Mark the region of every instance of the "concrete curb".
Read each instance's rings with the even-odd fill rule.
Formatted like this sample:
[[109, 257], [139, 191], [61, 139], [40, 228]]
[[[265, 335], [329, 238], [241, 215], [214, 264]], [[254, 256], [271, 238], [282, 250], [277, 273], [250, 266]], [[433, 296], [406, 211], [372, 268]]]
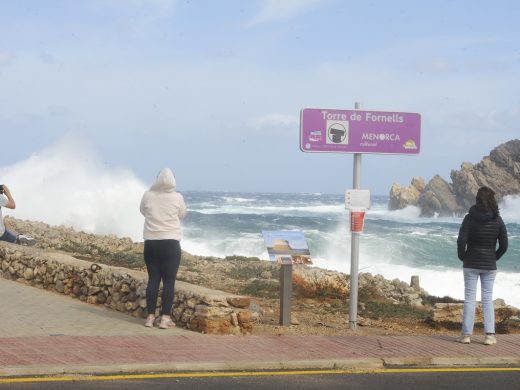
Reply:
[[242, 361], [232, 362], [183, 363], [144, 363], [101, 365], [80, 365], [58, 366], [49, 365], [15, 366], [0, 369], [0, 377], [29, 376], [82, 375], [130, 374], [157, 372], [191, 372], [222, 371], [249, 371], [272, 370], [292, 370], [315, 369], [319, 370], [348, 369], [365, 369], [370, 370], [383, 368], [383, 360], [375, 358], [362, 359], [326, 360], [309, 360], [278, 362], [246, 362]]
[[384, 358], [383, 363], [386, 368], [409, 367], [470, 367], [493, 366], [514, 365], [520, 367], [520, 357], [484, 357], [480, 358], [476, 357], [410, 357], [400, 358], [396, 357], [394, 358]]
[[247, 371], [304, 370], [379, 370], [383, 369], [419, 367], [424, 368], [457, 367], [520, 366], [520, 357], [514, 357], [472, 358], [464, 357], [455, 358], [451, 357], [436, 357], [432, 358], [422, 357], [404, 357], [402, 358], [384, 358], [316, 360], [298, 360], [282, 362], [246, 362], [242, 361], [232, 362], [182, 363], [158, 363], [95, 365], [80, 365], [58, 366], [47, 365], [17, 366], [8, 367], [0, 370], [0, 378], [11, 377], [44, 376], [75, 375], [123, 375], [150, 373], [201, 372]]

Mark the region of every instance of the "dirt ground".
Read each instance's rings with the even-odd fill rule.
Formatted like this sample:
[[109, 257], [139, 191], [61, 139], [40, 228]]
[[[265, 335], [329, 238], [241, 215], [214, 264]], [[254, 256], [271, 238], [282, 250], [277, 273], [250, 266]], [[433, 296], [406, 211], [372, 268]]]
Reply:
[[[350, 329], [348, 317], [349, 304], [346, 298], [317, 297], [309, 298], [298, 295], [298, 290], [294, 289], [291, 305], [291, 314], [292, 326], [281, 326], [279, 317], [280, 305], [278, 286], [269, 284], [269, 280], [260, 280], [256, 277], [266, 272], [276, 276], [277, 268], [267, 262], [251, 261], [213, 261], [190, 257], [182, 264], [179, 272], [180, 280], [235, 294], [250, 296], [252, 300], [252, 311], [257, 314], [252, 333], [256, 335], [325, 335], [331, 336], [340, 335], [451, 335], [455, 336], [460, 334], [460, 325], [448, 324], [440, 325], [428, 320], [431, 314], [429, 306], [421, 309], [401, 304], [393, 304], [381, 297], [367, 295], [359, 305], [357, 325], [355, 330]], [[515, 323], [505, 329], [497, 329], [497, 333], [503, 332], [520, 333], [520, 325]], [[483, 333], [482, 324], [476, 324], [475, 334]]]
[[[360, 315], [357, 321], [355, 330], [351, 330], [348, 319], [348, 302], [344, 302], [343, 307], [320, 302], [308, 299], [294, 299], [291, 306], [291, 326], [280, 326], [279, 309], [279, 300], [270, 299], [254, 298], [255, 302], [262, 308], [263, 314], [254, 325], [253, 335], [325, 335], [330, 336], [349, 335], [457, 335], [461, 332], [457, 329], [438, 328], [433, 326], [423, 319], [409, 316], [378, 318], [367, 318]], [[476, 329], [476, 333], [480, 333], [482, 329]], [[362, 310], [361, 315], [366, 313]]]
[[[256, 316], [253, 333], [259, 335], [278, 335], [283, 334], [310, 335], [457, 335], [460, 331], [460, 325], [447, 324], [441, 325], [435, 324], [428, 320], [431, 307], [420, 309], [401, 304], [393, 304], [380, 295], [371, 293], [370, 289], [359, 295], [360, 302], [356, 330], [351, 330], [349, 326], [347, 297], [339, 291], [327, 291], [326, 294], [302, 295], [302, 290], [293, 288], [292, 311], [293, 326], [279, 326], [279, 284], [278, 280], [279, 266], [268, 261], [240, 256], [229, 256], [223, 259], [211, 257], [194, 256], [184, 252], [177, 278], [186, 282], [239, 295], [251, 296], [253, 311]], [[39, 222], [18, 220], [11, 217], [6, 217], [6, 224], [15, 231], [30, 232], [37, 240], [37, 246], [43, 249], [67, 253], [84, 260], [134, 269], [144, 269], [143, 243], [134, 243], [129, 239], [120, 239], [114, 236], [98, 236], [81, 232], [77, 232], [65, 227], [53, 227]], [[520, 333], [520, 321], [517, 316], [514, 321], [510, 321], [505, 325], [497, 326], [497, 333]], [[482, 325], [476, 324], [475, 333], [482, 333]]]

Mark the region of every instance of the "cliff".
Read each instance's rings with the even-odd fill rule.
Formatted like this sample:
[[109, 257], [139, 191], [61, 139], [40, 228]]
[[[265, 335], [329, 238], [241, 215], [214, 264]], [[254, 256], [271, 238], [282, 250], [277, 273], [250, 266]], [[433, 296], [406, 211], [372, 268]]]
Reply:
[[428, 217], [437, 216], [460, 216], [465, 214], [470, 206], [474, 204], [477, 190], [482, 186], [488, 186], [496, 192], [499, 202], [505, 195], [520, 195], [520, 140], [516, 139], [500, 145], [495, 148], [477, 164], [472, 164], [468, 162], [463, 162], [460, 170], [451, 170], [451, 184], [436, 174], [426, 185], [421, 177], [413, 177], [410, 187], [402, 187], [398, 184], [393, 184], [390, 191], [390, 197], [388, 206], [390, 210], [401, 209], [412, 205], [421, 208], [421, 216]]

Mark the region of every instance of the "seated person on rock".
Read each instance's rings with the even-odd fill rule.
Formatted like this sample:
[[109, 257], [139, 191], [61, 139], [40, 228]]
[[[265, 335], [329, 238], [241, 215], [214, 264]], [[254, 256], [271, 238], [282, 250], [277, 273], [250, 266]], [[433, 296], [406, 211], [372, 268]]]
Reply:
[[15, 209], [16, 205], [15, 201], [10, 192], [9, 188], [5, 185], [0, 185], [0, 241], [5, 241], [13, 243], [29, 245], [33, 245], [36, 241], [32, 238], [21, 234], [17, 234], [12, 231], [8, 230], [5, 226], [2, 214], [1, 208], [4, 207], [11, 209]]

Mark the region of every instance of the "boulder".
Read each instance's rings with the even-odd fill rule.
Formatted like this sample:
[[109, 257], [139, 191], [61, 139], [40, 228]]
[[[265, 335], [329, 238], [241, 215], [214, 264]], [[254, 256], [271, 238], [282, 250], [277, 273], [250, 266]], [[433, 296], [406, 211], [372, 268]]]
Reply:
[[423, 178], [417, 176], [412, 179], [410, 186], [406, 187], [402, 187], [396, 183], [393, 184], [390, 191], [388, 208], [391, 210], [396, 210], [405, 208], [411, 205], [416, 206], [421, 193], [425, 187], [425, 182]]
[[489, 156], [484, 157], [481, 162], [475, 165], [468, 163], [462, 163], [460, 172], [453, 170], [451, 173], [454, 191], [460, 204], [467, 208], [474, 204], [477, 190], [482, 186], [487, 186], [491, 188], [496, 192], [498, 201], [506, 195], [520, 194], [520, 140], [512, 140], [495, 148], [491, 151]]
[[465, 210], [458, 203], [452, 186], [438, 175], [435, 175], [425, 187], [417, 203], [421, 210], [421, 216], [425, 217], [442, 216], [450, 216], [463, 214]]
[[415, 176], [410, 186], [405, 188], [394, 183], [391, 188], [388, 208], [392, 210], [401, 209], [411, 205], [417, 205], [421, 210], [421, 216], [425, 217], [440, 216], [461, 216], [465, 214], [471, 205], [475, 204], [475, 197], [478, 189], [483, 186], [488, 186], [496, 192], [498, 202], [506, 195], [520, 195], [520, 140], [516, 139], [500, 145], [495, 148], [477, 164], [472, 164], [468, 162], [463, 162], [460, 170], [452, 170], [450, 175], [452, 183], [449, 183], [438, 175], [434, 176], [425, 186], [422, 179]]
[[[431, 314], [432, 322], [461, 324], [462, 321], [464, 303], [438, 303], [435, 304]], [[507, 305], [503, 299], [497, 299], [493, 301], [494, 305], [496, 322], [501, 323], [506, 321], [513, 316], [517, 316], [519, 312], [517, 308]], [[477, 301], [476, 310], [475, 322], [483, 322], [482, 313], [482, 304]]]

